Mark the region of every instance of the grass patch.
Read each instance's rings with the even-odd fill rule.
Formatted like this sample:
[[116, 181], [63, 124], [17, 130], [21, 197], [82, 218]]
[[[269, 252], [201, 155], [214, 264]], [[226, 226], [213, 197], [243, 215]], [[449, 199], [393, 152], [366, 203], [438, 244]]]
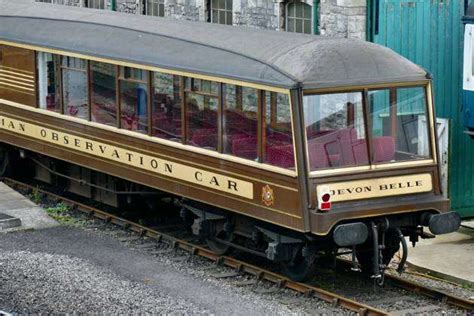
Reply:
[[67, 205], [62, 202], [52, 206], [45, 207], [45, 210], [48, 214], [50, 216], [57, 221], [62, 224], [73, 226], [82, 226], [86, 225], [86, 221], [84, 220], [79, 219], [71, 214], [70, 209]]

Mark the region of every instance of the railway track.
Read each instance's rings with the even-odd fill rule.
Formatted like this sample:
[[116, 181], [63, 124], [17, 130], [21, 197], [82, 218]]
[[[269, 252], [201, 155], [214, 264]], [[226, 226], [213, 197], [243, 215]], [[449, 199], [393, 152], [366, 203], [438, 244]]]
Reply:
[[[302, 294], [308, 298], [316, 298], [330, 304], [335, 308], [342, 308], [363, 315], [389, 315], [389, 312], [374, 307], [343, 296], [313, 285], [293, 281], [282, 275], [232, 257], [218, 255], [205, 247], [154, 229], [120, 217], [93, 207], [70, 199], [40, 188], [9, 178], [2, 178], [4, 182], [13, 188], [35, 190], [56, 201], [61, 202], [75, 210], [117, 226], [135, 233], [142, 237], [148, 237], [154, 239], [158, 242], [166, 242], [171, 249], [181, 249], [193, 256], [203, 257], [219, 265], [230, 268], [241, 274], [246, 274], [255, 277], [257, 281], [267, 281], [273, 284], [277, 288], [281, 289], [286, 288]], [[450, 294], [442, 291], [424, 286], [415, 282], [409, 281], [391, 274], [387, 274], [387, 278], [391, 285], [416, 293], [455, 307], [468, 311], [474, 310], [474, 302]], [[342, 265], [349, 265], [349, 262], [342, 260]]]

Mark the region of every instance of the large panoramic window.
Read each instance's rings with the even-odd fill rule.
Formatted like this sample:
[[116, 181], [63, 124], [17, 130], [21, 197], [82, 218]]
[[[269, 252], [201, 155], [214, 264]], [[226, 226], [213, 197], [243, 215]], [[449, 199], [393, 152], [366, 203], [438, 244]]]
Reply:
[[287, 5], [286, 28], [286, 31], [291, 32], [303, 33], [310, 34], [312, 33], [312, 7], [304, 2], [289, 2]]
[[38, 79], [39, 91], [39, 104], [40, 108], [61, 113], [60, 88], [60, 74], [59, 70], [60, 66], [60, 56], [48, 53], [38, 52], [37, 55]]
[[232, 25], [232, 14], [233, 10], [232, 5], [232, 0], [210, 0], [211, 2], [211, 14], [210, 21], [213, 23]]
[[63, 57], [61, 66], [62, 78], [62, 90], [64, 110], [64, 114], [84, 119], [89, 119], [88, 81], [87, 78], [87, 63], [85, 60], [71, 57]]
[[108, 125], [117, 126], [116, 88], [117, 80], [117, 66], [109, 64], [97, 62], [91, 62], [91, 113], [91, 117], [92, 121]]
[[430, 147], [428, 133], [428, 128], [426, 110], [427, 109], [425, 91], [424, 87], [416, 87], [414, 88], [404, 88], [369, 91], [369, 103], [371, 122], [373, 154], [372, 157], [374, 163], [382, 163], [400, 161], [406, 161], [430, 158]]
[[148, 71], [127, 67], [120, 67], [119, 87], [120, 91], [120, 127], [124, 129], [131, 130], [143, 133], [148, 133]]
[[365, 165], [369, 164], [368, 148], [365, 133], [365, 126], [363, 113], [362, 92], [356, 92], [352, 93], [343, 93], [320, 95], [304, 95], [304, 116], [307, 139], [310, 169], [315, 170], [323, 169]]
[[264, 121], [265, 127], [263, 130], [263, 162], [269, 164], [280, 167], [292, 169], [295, 167], [293, 140], [292, 134], [291, 113], [289, 99], [289, 95], [272, 92], [265, 92], [264, 114], [265, 118]]
[[153, 72], [152, 77], [152, 135], [158, 137], [175, 141], [181, 142], [182, 138], [181, 97], [180, 99], [180, 79], [178, 76], [157, 72]]
[[258, 160], [258, 90], [250, 88], [232, 85], [226, 85], [225, 92], [225, 97], [223, 139], [224, 144], [223, 149], [224, 153], [243, 158], [254, 160]]
[[212, 150], [217, 150], [218, 146], [218, 111], [219, 83], [217, 82], [190, 78], [186, 78], [185, 92], [186, 120], [187, 127], [186, 140], [187, 144]]

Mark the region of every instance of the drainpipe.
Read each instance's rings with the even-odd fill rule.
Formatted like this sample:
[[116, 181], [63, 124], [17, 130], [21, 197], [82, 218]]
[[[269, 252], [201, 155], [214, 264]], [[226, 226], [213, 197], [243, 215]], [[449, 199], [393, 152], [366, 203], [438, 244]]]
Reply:
[[318, 35], [319, 35], [319, 6], [320, 0], [313, 0], [313, 34]]

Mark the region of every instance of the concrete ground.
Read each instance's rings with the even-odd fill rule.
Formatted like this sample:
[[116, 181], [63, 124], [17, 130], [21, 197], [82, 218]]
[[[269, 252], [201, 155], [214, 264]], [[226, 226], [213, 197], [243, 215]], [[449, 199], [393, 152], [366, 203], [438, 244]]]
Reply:
[[408, 262], [410, 266], [416, 270], [453, 281], [474, 285], [474, 223], [470, 222], [463, 222], [461, 228], [456, 232], [448, 234], [436, 236], [436, 238], [422, 240], [414, 247], [409, 248]]
[[39, 229], [58, 226], [59, 224], [55, 220], [48, 216], [46, 212], [40, 207], [19, 193], [15, 191], [0, 181], [0, 213], [6, 214], [21, 219], [21, 226], [19, 227], [5, 229], [0, 231], [0, 232], [29, 229]]

